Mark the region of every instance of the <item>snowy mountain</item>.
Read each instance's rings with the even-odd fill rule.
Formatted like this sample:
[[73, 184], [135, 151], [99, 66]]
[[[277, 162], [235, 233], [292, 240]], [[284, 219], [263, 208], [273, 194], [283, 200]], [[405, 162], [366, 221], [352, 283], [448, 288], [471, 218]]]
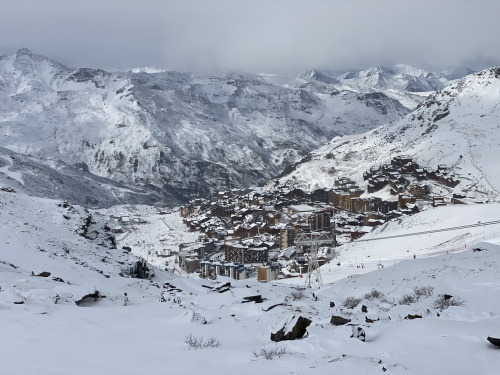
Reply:
[[399, 64], [388, 67], [382, 66], [361, 70], [343, 71], [309, 70], [302, 73], [296, 78], [299, 82], [327, 84], [331, 87], [339, 91], [350, 91], [367, 94], [374, 93], [383, 94], [390, 98], [397, 100], [406, 107], [413, 110], [431, 92], [439, 90], [450, 84], [455, 80], [473, 73], [473, 70], [463, 67], [455, 68], [440, 72], [431, 72], [405, 64]]
[[[220, 371], [246, 374], [265, 373], [293, 373], [316, 374], [334, 373], [455, 374], [495, 374], [498, 367], [498, 350], [486, 340], [489, 336], [500, 337], [500, 302], [498, 298], [499, 251], [498, 224], [465, 229], [464, 224], [497, 218], [499, 204], [451, 206], [427, 211], [389, 223], [387, 229], [378, 228], [366, 237], [372, 241], [355, 242], [340, 251], [336, 261], [321, 267], [325, 285], [320, 289], [304, 289], [304, 279], [297, 278], [263, 284], [252, 279], [238, 281], [224, 277], [214, 280], [185, 277], [157, 269], [150, 280], [124, 277], [123, 270], [137, 260], [132, 253], [147, 252], [148, 244], [167, 237], [171, 241], [196, 235], [182, 229], [181, 218], [176, 214], [158, 215], [148, 207], [123, 207], [94, 211], [56, 201], [0, 191], [0, 332], [5, 340], [0, 340], [0, 363], [7, 374], [88, 374], [131, 373], [140, 368], [150, 374], [194, 374], [202, 367], [209, 373]], [[146, 222], [127, 235], [137, 239], [131, 250], [113, 247], [102, 228], [108, 217], [119, 212], [141, 216]], [[283, 327], [292, 328], [300, 316], [309, 321], [303, 339], [278, 342], [271, 341], [271, 335]], [[419, 231], [457, 226], [457, 231], [443, 231], [433, 236], [417, 236]], [[351, 337], [352, 327], [365, 330], [365, 342]], [[385, 242], [384, 235], [411, 235], [415, 237], [395, 238]], [[407, 252], [408, 238], [420, 239], [412, 242], [411, 252]], [[260, 303], [244, 299], [260, 295]], [[339, 317], [351, 321], [337, 326]], [[195, 341], [201, 341], [209, 346], [196, 347]], [[90, 224], [85, 235], [82, 228]], [[364, 268], [353, 267], [361, 262]]]
[[64, 200], [87, 207], [107, 207], [125, 202], [132, 204], [151, 204], [168, 201], [169, 206], [180, 201], [174, 196], [169, 196], [159, 190], [134, 188], [112, 180], [94, 175], [83, 165], [78, 165], [73, 166], [59, 160], [48, 161], [16, 153], [0, 146], [0, 187], [11, 188], [18, 192], [37, 196]]
[[439, 90], [451, 83], [450, 81], [462, 78], [467, 75], [474, 73], [472, 70], [464, 67], [453, 68], [442, 72], [430, 72], [413, 66], [402, 64], [398, 64], [391, 66], [380, 66], [362, 70], [345, 71], [311, 70], [306, 71], [300, 74], [297, 78], [307, 81], [317, 81], [336, 85], [348, 87], [354, 90], [366, 91], [371, 89], [386, 90], [398, 90], [410, 92], [426, 92]]
[[[54, 162], [59, 162], [143, 191], [146, 195], [160, 192], [166, 201], [175, 203], [197, 195], [207, 196], [215, 190], [231, 187], [252, 185], [275, 176], [286, 166], [335, 136], [364, 132], [405, 115], [428, 93], [414, 93], [404, 90], [431, 90], [437, 87], [438, 78], [419, 70], [380, 70], [376, 79], [362, 72], [337, 78], [313, 71], [306, 77], [281, 80], [269, 75], [236, 74], [232, 73], [196, 74], [157, 70], [152, 68], [136, 69], [126, 73], [110, 73], [102, 70], [85, 68], [73, 69], [22, 48], [16, 53], [0, 57], [0, 146], [52, 168]], [[373, 83], [385, 80], [391, 84]]]
[[308, 187], [333, 186], [334, 180], [340, 177], [349, 177], [363, 185], [363, 172], [374, 166], [389, 163], [393, 157], [402, 155], [410, 157], [423, 167], [435, 168], [439, 165], [446, 165], [449, 173], [462, 181], [457, 187], [443, 190], [447, 194], [454, 192], [480, 199], [500, 199], [500, 182], [496, 160], [500, 150], [500, 69], [494, 68], [470, 75], [431, 95], [413, 112], [400, 119], [382, 126], [365, 134], [334, 138], [330, 143], [311, 153], [295, 166], [281, 181]]

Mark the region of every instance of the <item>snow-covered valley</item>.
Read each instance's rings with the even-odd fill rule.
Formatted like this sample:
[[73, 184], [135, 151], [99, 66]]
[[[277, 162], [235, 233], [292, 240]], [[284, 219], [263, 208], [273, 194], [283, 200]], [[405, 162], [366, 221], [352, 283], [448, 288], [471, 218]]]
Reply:
[[[299, 374], [352, 373], [437, 374], [497, 374], [500, 361], [498, 348], [486, 339], [500, 337], [500, 181], [496, 159], [500, 152], [500, 70], [495, 68], [476, 73], [464, 68], [436, 73], [404, 65], [348, 71], [309, 70], [292, 77], [263, 74], [217, 73], [208, 74], [144, 69], [110, 73], [99, 69], [71, 68], [24, 49], [0, 57], [0, 338], [0, 369], [7, 374], [104, 374], [221, 372]], [[300, 246], [281, 245], [282, 235], [288, 240], [305, 228], [312, 230], [312, 223], [342, 237], [320, 270], [322, 281], [309, 288], [294, 262], [305, 254], [284, 259]], [[202, 272], [204, 260], [217, 268], [246, 266], [243, 249], [268, 256], [267, 268], [282, 267], [279, 279], [259, 283], [255, 261], [248, 262], [250, 271], [240, 279]], [[185, 270], [186, 254], [201, 248], [194, 272]], [[379, 205], [377, 212], [363, 212], [361, 202]], [[263, 180], [269, 183], [263, 188], [245, 189]], [[194, 197], [198, 198], [179, 208], [179, 203]], [[423, 194], [408, 198], [410, 191]]]
[[[48, 181], [29, 170], [47, 169], [44, 174], [57, 175], [48, 183], [64, 190], [63, 184], [53, 183], [59, 179], [66, 180], [80, 171], [92, 180], [108, 179], [107, 185], [122, 184], [135, 191], [131, 194], [120, 194], [119, 189], [104, 189], [94, 184], [96, 191], [79, 187], [83, 195], [94, 195], [94, 201], [88, 198], [77, 203], [102, 207], [110, 198], [115, 204], [133, 202], [151, 204], [154, 200], [172, 206], [194, 196], [207, 197], [215, 191], [229, 188], [251, 186], [278, 175], [284, 168], [336, 136], [362, 133], [406, 115], [431, 93], [469, 72], [465, 70], [452, 76], [444, 73], [432, 73], [405, 65], [339, 72], [306, 71], [295, 77], [282, 77], [271, 75], [224, 73], [207, 74], [143, 69], [111, 73], [99, 69], [71, 68], [21, 48], [16, 53], [0, 56], [0, 145], [25, 162], [13, 163], [11, 172], [32, 174], [25, 189], [32, 194], [55, 198], [35, 186], [38, 178], [44, 187]], [[77, 194], [70, 201], [77, 202]]]
[[[136, 254], [147, 257], [148, 246], [169, 237], [172, 249], [181, 241], [188, 241], [197, 234], [186, 231], [177, 212], [159, 215], [154, 208], [126, 206], [94, 211], [56, 201], [0, 191], [0, 361], [6, 374], [84, 374], [135, 373], [138, 368], [151, 374], [209, 372], [224, 371], [302, 374], [351, 373], [440, 374], [496, 373], [499, 364], [498, 351], [486, 338], [500, 336], [499, 272], [500, 224], [466, 227], [470, 223], [498, 221], [498, 204], [467, 205], [440, 207], [389, 223], [357, 241], [339, 248], [338, 257], [321, 268], [325, 285], [320, 289], [304, 289], [304, 278], [264, 283], [249, 279], [240, 281], [222, 277], [216, 280], [182, 277], [177, 273], [156, 268], [151, 280], [119, 276], [123, 268], [134, 263]], [[146, 221], [118, 243], [115, 250], [103, 228], [110, 215], [126, 212], [142, 217]], [[300, 316], [311, 320], [304, 338], [292, 341], [272, 342], [270, 336], [291, 320]], [[349, 324], [363, 328], [366, 333], [366, 342], [352, 338]], [[331, 324], [332, 315], [350, 319], [350, 323], [338, 326]], [[214, 338], [206, 348], [194, 348], [193, 339], [207, 340]], [[75, 304], [80, 298], [97, 290], [100, 296]], [[245, 297], [262, 296], [262, 302], [245, 302]], [[92, 217], [84, 238], [82, 230], [90, 213]], [[132, 253], [120, 248], [125, 241], [132, 247]], [[444, 293], [453, 296], [449, 302], [443, 299]], [[409, 235], [431, 230], [437, 233]], [[229, 282], [231, 287], [219, 288]], [[51, 272], [44, 278], [41, 272]]]

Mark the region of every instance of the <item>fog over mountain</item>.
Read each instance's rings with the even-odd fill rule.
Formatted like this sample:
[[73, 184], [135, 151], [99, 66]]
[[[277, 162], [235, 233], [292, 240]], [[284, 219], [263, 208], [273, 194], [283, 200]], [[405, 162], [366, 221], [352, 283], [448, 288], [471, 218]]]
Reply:
[[109, 69], [127, 69], [140, 66], [155, 66], [162, 69], [185, 70], [223, 70], [253, 72], [297, 73], [306, 69], [319, 68], [364, 68], [372, 66], [404, 63], [428, 68], [463, 65], [477, 70], [500, 64], [500, 51], [495, 48], [500, 29], [497, 17], [500, 12], [500, 2], [493, 0], [468, 1], [462, 0], [351, 1], [245, 0], [241, 1], [219, 0], [208, 1], [112, 0], [103, 1], [93, 0], [82, 2], [58, 0], [3, 0], [0, 13], [0, 54], [10, 53], [24, 46], [35, 52], [48, 56], [67, 65]]

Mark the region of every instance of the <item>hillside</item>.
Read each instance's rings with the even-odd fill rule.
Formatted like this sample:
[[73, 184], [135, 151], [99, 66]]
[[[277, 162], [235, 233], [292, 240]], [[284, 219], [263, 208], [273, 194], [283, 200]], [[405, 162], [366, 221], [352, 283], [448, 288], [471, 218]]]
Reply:
[[[340, 253], [341, 267], [331, 264], [323, 267], [323, 274], [328, 283], [318, 291], [282, 282], [261, 283], [251, 280], [181, 278], [157, 269], [152, 281], [119, 276], [122, 268], [135, 258], [128, 252], [111, 248], [100, 231], [108, 213], [92, 211], [60, 202], [0, 191], [0, 331], [5, 340], [0, 340], [0, 362], [5, 372], [15, 375], [35, 372], [42, 375], [58, 373], [87, 374], [130, 373], [138, 367], [151, 374], [163, 374], [167, 371], [179, 374], [193, 374], [202, 366], [208, 372], [223, 370], [249, 374], [264, 372], [322, 374], [329, 372], [350, 373], [354, 372], [407, 374], [440, 373], [468, 374], [474, 371], [483, 374], [495, 374], [499, 363], [498, 350], [486, 341], [487, 336], [500, 337], [500, 305], [497, 297], [500, 266], [498, 259], [498, 226], [480, 227], [466, 241], [473, 250], [427, 258], [426, 247], [453, 239], [458, 233], [444, 232], [432, 242], [413, 241], [412, 250], [418, 254], [417, 258], [393, 264], [388, 248], [396, 244], [379, 241], [360, 242]], [[438, 221], [445, 228], [481, 218], [485, 220], [495, 217], [499, 205], [475, 205], [429, 210], [392, 224], [383, 233], [368, 235], [372, 237], [422, 231]], [[269, 336], [291, 320], [300, 316], [311, 320], [306, 336], [299, 340], [272, 343]], [[368, 273], [366, 268], [346, 267], [345, 279], [337, 276], [337, 271], [350, 261], [348, 257], [362, 253], [383, 262], [386, 267]], [[351, 319], [351, 324], [360, 325], [366, 332], [366, 342], [351, 338], [351, 326], [336, 326], [330, 323], [332, 315]], [[115, 207], [108, 212], [136, 212], [152, 224], [158, 219], [155, 211], [147, 207]], [[186, 343], [186, 337], [212, 339], [213, 347], [195, 349]], [[89, 234], [97, 230], [96, 238], [85, 238], [77, 233], [89, 213], [93, 218]], [[139, 226], [136, 238], [153, 241], [147, 234], [156, 236], [158, 229], [153, 225]], [[100, 297], [76, 304], [81, 296], [100, 291]], [[264, 301], [244, 303], [244, 297], [260, 295]], [[179, 216], [166, 215], [162, 218], [169, 223], [180, 222]], [[176, 223], [176, 229], [165, 226], [164, 230], [175, 235], [182, 229]], [[452, 295], [453, 304], [443, 302], [443, 293]], [[227, 282], [232, 284], [224, 293], [216, 289]], [[44, 271], [52, 273], [49, 277], [34, 276]], [[416, 291], [421, 293], [417, 299], [408, 298]], [[289, 279], [303, 285], [303, 279]], [[404, 319], [409, 315], [419, 315], [414, 319]], [[462, 214], [458, 219], [455, 211], [459, 209]]]
[[475, 72], [470, 69], [462, 67], [452, 69], [441, 72], [432, 72], [404, 64], [397, 64], [392, 66], [381, 66], [360, 70], [337, 71], [319, 70], [309, 70], [302, 73], [297, 77], [297, 81], [305, 82], [304, 87], [308, 87], [311, 83], [320, 84], [325, 84], [336, 89], [340, 92], [345, 91], [368, 94], [373, 93], [379, 93], [398, 101], [406, 107], [412, 110], [427, 96], [432, 92], [442, 89], [454, 81]]
[[[143, 69], [112, 73], [97, 69], [68, 67], [22, 48], [14, 54], [0, 56], [0, 146], [52, 169], [57, 162], [143, 191], [133, 198], [149, 204], [159, 192], [165, 203], [173, 205], [194, 196], [207, 196], [215, 190], [256, 184], [277, 175], [283, 168], [334, 137], [340, 135], [361, 133], [404, 116], [429, 94], [423, 91], [438, 88], [446, 79], [414, 68], [375, 70], [383, 73], [384, 86], [361, 78], [369, 74], [365, 72], [329, 80], [317, 74], [281, 78], [268, 75], [225, 73], [201, 74]], [[22, 174], [21, 165], [12, 169]], [[115, 199], [127, 202], [116, 193]], [[414, 80], [419, 85], [410, 87]], [[31, 193], [39, 194], [35, 188]]]
[[454, 192], [479, 200], [498, 200], [500, 191], [500, 179], [495, 159], [500, 153], [500, 74], [499, 67], [470, 75], [438, 92], [431, 95], [412, 112], [401, 119], [392, 122], [364, 134], [333, 138], [331, 142], [312, 152], [294, 167], [292, 172], [282, 177], [281, 182], [309, 188], [333, 186], [335, 180], [341, 177], [351, 178], [363, 185], [363, 173], [372, 167], [390, 162], [395, 156], [408, 156], [423, 167], [436, 168], [440, 165], [446, 165], [450, 174], [461, 180], [457, 187], [451, 188], [439, 187], [439, 194], [449, 195]]

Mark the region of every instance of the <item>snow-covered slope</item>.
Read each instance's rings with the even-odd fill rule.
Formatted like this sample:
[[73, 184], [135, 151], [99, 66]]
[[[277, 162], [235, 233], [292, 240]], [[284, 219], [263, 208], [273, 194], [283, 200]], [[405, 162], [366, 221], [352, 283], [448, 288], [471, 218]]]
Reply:
[[[417, 69], [376, 70], [387, 83], [383, 85], [372, 82], [375, 76], [368, 72], [359, 72], [337, 78], [315, 72], [296, 78], [281, 80], [274, 76], [230, 73], [194, 74], [148, 69], [135, 69], [126, 73], [114, 73], [93, 69], [72, 69], [22, 48], [16, 53], [0, 57], [0, 146], [34, 158], [50, 167], [55, 160], [86, 170], [95, 175], [138, 187], [159, 190], [172, 201], [196, 195], [206, 195], [217, 189], [254, 184], [277, 175], [284, 167], [337, 135], [360, 133], [401, 117], [420, 102], [427, 93], [407, 91], [433, 90], [441, 79]], [[412, 81], [419, 83], [414, 88], [409, 87]]]
[[441, 89], [448, 83], [448, 79], [444, 76], [438, 73], [429, 72], [422, 69], [402, 64], [389, 67], [384, 66], [353, 72], [347, 73], [341, 76], [341, 80], [347, 84], [363, 87], [367, 87], [389, 89], [396, 89], [415, 92], [435, 91]]
[[[0, 191], [0, 311], [9, 307], [2, 298], [4, 291], [10, 291], [8, 294], [27, 305], [33, 305], [43, 310], [47, 308], [51, 309], [53, 304], [72, 304], [92, 290], [98, 290], [103, 297], [98, 300], [101, 305], [123, 305], [125, 291], [132, 298], [157, 298], [157, 287], [150, 281], [119, 276], [123, 271], [137, 262], [138, 258], [120, 248], [115, 247], [109, 233], [103, 229], [108, 219], [97, 212], [55, 200], [32, 197], [17, 193]], [[162, 279], [168, 278], [169, 274], [160, 270], [155, 270]], [[51, 274], [43, 276], [35, 276], [44, 272]], [[48, 297], [49, 307], [43, 300]], [[56, 294], [61, 298], [56, 302]]]
[[[486, 341], [487, 336], [500, 337], [500, 309], [498, 276], [500, 271], [498, 236], [481, 243], [469, 242], [473, 250], [427, 258], [421, 257], [429, 240], [419, 249], [419, 240], [411, 247], [419, 256], [392, 266], [393, 259], [383, 241], [365, 241], [357, 251], [354, 245], [340, 254], [341, 267], [331, 264], [323, 267], [324, 278], [337, 281], [314, 291], [279, 282], [259, 283], [253, 280], [236, 281], [224, 278], [215, 281], [192, 278], [174, 278], [172, 274], [158, 270], [152, 281], [119, 277], [120, 270], [133, 256], [98, 244], [103, 238], [90, 240], [75, 233], [88, 214], [82, 207], [65, 205], [58, 201], [29, 197], [14, 193], [0, 192], [0, 335], [0, 363], [4, 372], [10, 374], [83, 374], [136, 373], [139, 369], [150, 374], [192, 374], [200, 371], [200, 366], [207, 372], [323, 374], [327, 373], [460, 374], [496, 374], [499, 365], [498, 350]], [[462, 224], [467, 217], [489, 219], [499, 210], [496, 204], [445, 208], [441, 210], [462, 210], [462, 216], [436, 209], [405, 218], [385, 230], [393, 234], [425, 230], [434, 220], [447, 227]], [[348, 253], [368, 255], [383, 262], [385, 267], [366, 274], [357, 274], [367, 270], [348, 266], [349, 277], [340, 280], [335, 275], [338, 269], [349, 262]], [[273, 343], [269, 336], [300, 316], [312, 320], [303, 339]], [[332, 315], [347, 318], [366, 331], [366, 342], [352, 338], [350, 325], [335, 326], [330, 323]], [[186, 337], [206, 340], [213, 338], [213, 347], [195, 349], [186, 343]], [[99, 289], [101, 297], [78, 306], [74, 301]], [[95, 219], [91, 231], [98, 229], [103, 219], [99, 213], [90, 211]], [[495, 226], [477, 228], [479, 235], [495, 234]], [[434, 243], [454, 238], [453, 232], [442, 232]], [[262, 296], [262, 303], [244, 302], [244, 297]], [[232, 285], [222, 293], [214, 289], [227, 282]], [[443, 294], [451, 294], [454, 305], [447, 306]], [[49, 277], [34, 276], [44, 271], [52, 272]], [[157, 231], [153, 230], [149, 241], [156, 240]], [[304, 279], [294, 279], [295, 283], [303, 283]], [[125, 291], [129, 301], [125, 307]], [[411, 314], [416, 319], [404, 319]], [[415, 290], [422, 292], [415, 298]]]
[[340, 177], [350, 177], [363, 184], [363, 172], [376, 165], [390, 162], [393, 157], [403, 155], [409, 156], [421, 166], [434, 168], [443, 163], [462, 182], [453, 190], [474, 197], [480, 196], [485, 199], [498, 199], [500, 191], [500, 175], [496, 160], [500, 152], [500, 68], [494, 68], [470, 75], [459, 81], [432, 95], [419, 105], [417, 109], [403, 118], [361, 135], [334, 138], [330, 143], [313, 152], [294, 168], [291, 173], [282, 178], [282, 182], [288, 182], [301, 186], [313, 187], [318, 186], [333, 186], [334, 180]]
[[404, 64], [398, 64], [389, 67], [381, 66], [362, 70], [344, 71], [310, 70], [301, 73], [297, 78], [297, 82], [305, 82], [304, 87], [308, 87], [312, 83], [329, 86], [331, 91], [334, 87], [337, 91], [349, 91], [368, 94], [378, 93], [398, 101], [406, 107], [413, 110], [422, 100], [432, 92], [439, 90], [456, 80], [474, 72], [470, 69], [462, 67], [447, 70], [443, 72], [435, 73]]
[[0, 146], [0, 187], [11, 188], [19, 192], [36, 196], [64, 200], [87, 207], [106, 207], [122, 203], [135, 204], [154, 204], [173, 205], [180, 201], [177, 197], [149, 188], [134, 188], [112, 180], [94, 175], [83, 165], [70, 165], [59, 160], [45, 160], [20, 154], [4, 148]]

